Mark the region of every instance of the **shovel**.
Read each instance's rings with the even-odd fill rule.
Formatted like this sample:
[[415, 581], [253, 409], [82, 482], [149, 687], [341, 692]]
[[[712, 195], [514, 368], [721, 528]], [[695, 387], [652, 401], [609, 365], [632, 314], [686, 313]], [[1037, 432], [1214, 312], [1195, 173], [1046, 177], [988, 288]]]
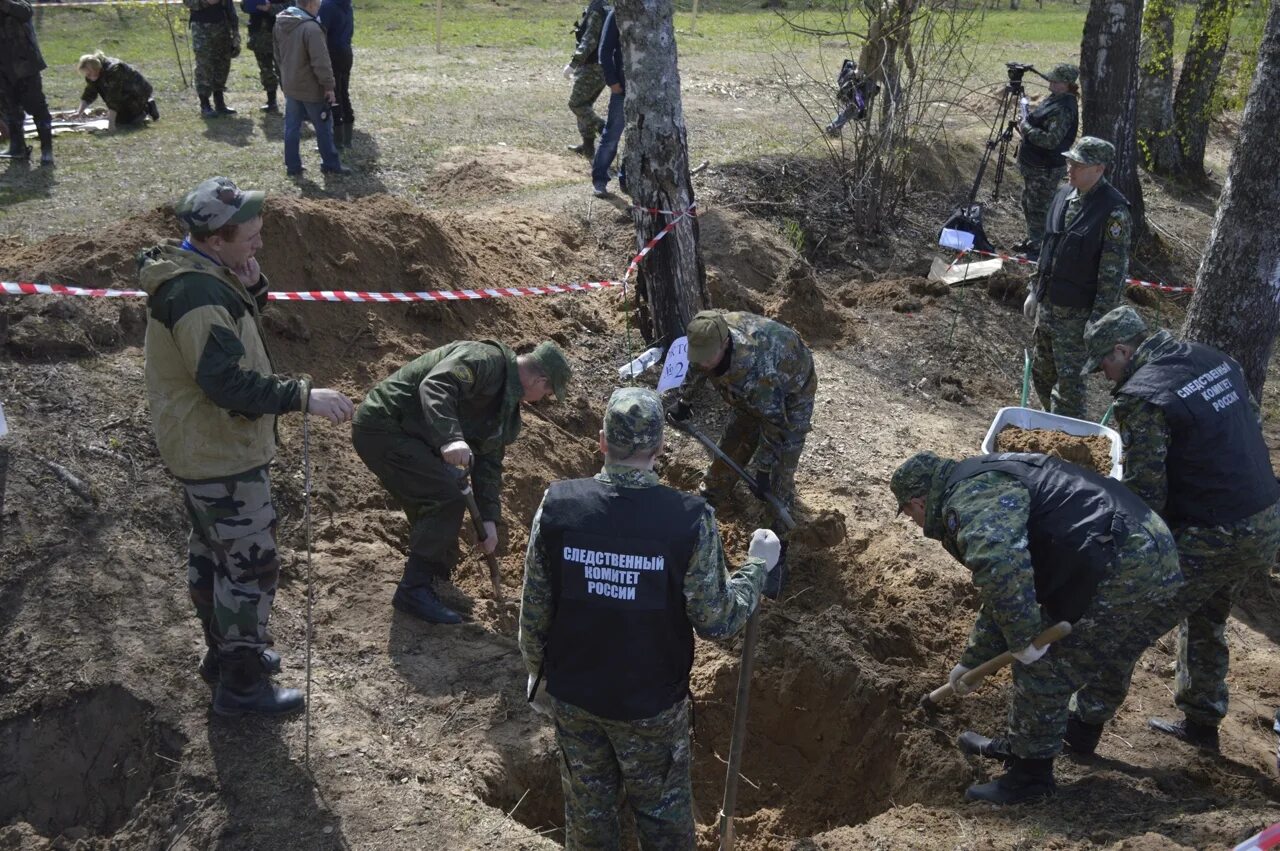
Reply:
[[[754, 649], [758, 639], [758, 609], [750, 615], [745, 629], [727, 770], [724, 797], [719, 815], [721, 842], [721, 851], [733, 851], [735, 840], [733, 818], [740, 767], [744, 746], [749, 700], [749, 689], [753, 669]], [[749, 485], [754, 486], [754, 481], [744, 469], [720, 449], [716, 443], [689, 423], [678, 421], [668, 412], [667, 419], [672, 426], [699, 441]], [[788, 510], [775, 495], [767, 492], [762, 497], [773, 509], [778, 520], [789, 531], [796, 525]]]
[[[1015, 661], [1012, 651], [1006, 651], [983, 663], [965, 674], [960, 679], [968, 686], [972, 686], [987, 676]], [[1051, 626], [1038, 635], [1032, 643], [1038, 649], [1069, 636], [1073, 628], [1069, 622], [1063, 621]], [[939, 704], [955, 694], [952, 684], [949, 681], [921, 698], [918, 705], [927, 711], [937, 711]]]
[[[462, 495], [478, 541], [483, 541], [487, 536], [482, 518], [470, 480], [470, 468], [459, 468], [458, 485]], [[495, 599], [500, 605], [505, 602], [501, 588], [499, 564], [494, 553], [483, 553], [487, 565]]]

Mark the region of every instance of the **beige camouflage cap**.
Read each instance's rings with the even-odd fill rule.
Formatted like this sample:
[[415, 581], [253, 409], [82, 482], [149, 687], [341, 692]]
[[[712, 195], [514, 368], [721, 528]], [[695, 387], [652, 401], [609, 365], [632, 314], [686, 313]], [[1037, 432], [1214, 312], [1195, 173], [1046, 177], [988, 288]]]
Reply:
[[914, 455], [896, 469], [891, 478], [890, 487], [898, 502], [898, 513], [900, 513], [907, 502], [913, 498], [925, 496], [932, 485], [934, 476], [945, 460], [930, 451], [923, 451]]
[[1075, 83], [1079, 76], [1079, 70], [1078, 66], [1068, 63], [1061, 63], [1054, 66], [1048, 73], [1044, 74], [1044, 78], [1049, 82]]
[[605, 411], [603, 428], [611, 456], [617, 459], [629, 458], [637, 453], [655, 450], [662, 440], [664, 423], [664, 412], [661, 399], [657, 393], [647, 388], [627, 387], [614, 391], [609, 400]]
[[1146, 334], [1147, 325], [1132, 307], [1120, 306], [1108, 312], [1085, 331], [1084, 338], [1087, 360], [1081, 372], [1082, 375], [1087, 375], [1099, 369], [1102, 361], [1113, 349], [1116, 344], [1125, 342], [1139, 335]]
[[203, 182], [185, 196], [176, 209], [177, 216], [190, 233], [199, 236], [208, 235], [229, 223], [243, 223], [261, 214], [265, 193], [261, 191], [242, 191], [227, 177], [213, 177]]
[[1089, 136], [1082, 136], [1075, 143], [1063, 156], [1067, 159], [1085, 165], [1108, 165], [1113, 161], [1115, 154], [1115, 148], [1113, 144], [1100, 138]]
[[687, 351], [689, 364], [693, 365], [705, 362], [718, 353], [725, 340], [729, 337], [728, 325], [722, 313], [712, 310], [698, 312], [690, 321], [686, 330], [688, 347]]
[[567, 387], [572, 377], [572, 370], [562, 351], [553, 341], [543, 341], [530, 354], [531, 358], [538, 362], [549, 381], [557, 401], [563, 403], [566, 399]]

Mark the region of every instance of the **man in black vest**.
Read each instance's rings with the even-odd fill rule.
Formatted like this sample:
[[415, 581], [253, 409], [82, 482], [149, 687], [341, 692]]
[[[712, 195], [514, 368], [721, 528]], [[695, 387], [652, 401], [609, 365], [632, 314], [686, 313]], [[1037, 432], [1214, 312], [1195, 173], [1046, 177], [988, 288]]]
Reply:
[[779, 559], [780, 543], [772, 531], [756, 530], [744, 566], [730, 577], [712, 510], [703, 499], [659, 485], [653, 465], [663, 446], [663, 407], [659, 395], [645, 388], [623, 388], [611, 395], [599, 439], [605, 468], [593, 478], [558, 482], [548, 489], [530, 530], [518, 641], [528, 670], [530, 701], [544, 680], [560, 748], [567, 848], [617, 848], [619, 843], [618, 800], [624, 787], [642, 849], [691, 849], [695, 846], [690, 767], [689, 676], [693, 660], [693, 631], [708, 639], [728, 638], [742, 628], [759, 602], [766, 576]]
[[[979, 456], [958, 462], [921, 451], [903, 464], [892, 475], [891, 487], [900, 509], [971, 571], [981, 595], [981, 608], [966, 648], [949, 679], [959, 696], [973, 690], [960, 679], [973, 668], [1008, 649], [1014, 652], [1013, 693], [1007, 736], [992, 740], [967, 730], [959, 739], [962, 751], [1006, 760], [1008, 771], [994, 781], [969, 787], [965, 798], [1011, 805], [1054, 793], [1053, 762], [1062, 747], [1072, 692], [1088, 681], [1096, 668], [1115, 653], [1133, 623], [1168, 601], [1182, 584], [1174, 542], [1165, 524], [1120, 483], [1046, 455], [1014, 453]], [[1053, 623], [1066, 620], [1076, 627], [1068, 637], [1044, 648], [1036, 647], [1032, 640]]]
[[1103, 176], [1116, 151], [1111, 143], [1086, 135], [1064, 155], [1068, 164], [1068, 185], [1058, 191], [1048, 214], [1038, 269], [1024, 307], [1026, 316], [1035, 319], [1032, 378], [1044, 409], [1067, 416], [1081, 418], [1086, 415], [1085, 380], [1080, 371], [1086, 358], [1083, 340], [1085, 328], [1121, 302], [1125, 283], [1132, 226], [1127, 201]]
[[1080, 71], [1076, 65], [1062, 63], [1043, 76], [1049, 83], [1050, 94], [1023, 118], [1018, 126], [1022, 139], [1018, 154], [1018, 166], [1024, 185], [1021, 200], [1027, 228], [1027, 240], [1014, 248], [1024, 252], [1027, 259], [1038, 260], [1048, 209], [1067, 171], [1066, 161], [1063, 155], [1074, 143], [1078, 129], [1078, 89], [1076, 82]]
[[1180, 723], [1152, 718], [1149, 725], [1205, 749], [1218, 750], [1218, 727], [1228, 708], [1228, 644], [1224, 633], [1234, 590], [1251, 578], [1266, 575], [1280, 547], [1280, 493], [1258, 421], [1258, 411], [1238, 362], [1206, 344], [1176, 341], [1166, 329], [1151, 333], [1132, 307], [1123, 306], [1108, 313], [1085, 335], [1089, 353], [1086, 371], [1101, 369], [1115, 385], [1115, 415], [1126, 450], [1124, 482], [1169, 524], [1175, 537], [1186, 584], [1172, 604], [1152, 613], [1119, 658], [1129, 663], [1108, 667], [1077, 696], [1078, 734], [1067, 739], [1073, 749], [1092, 753], [1105, 721], [1113, 716], [1124, 699], [1133, 666], [1143, 649], [1180, 622], [1175, 701], [1186, 717]]

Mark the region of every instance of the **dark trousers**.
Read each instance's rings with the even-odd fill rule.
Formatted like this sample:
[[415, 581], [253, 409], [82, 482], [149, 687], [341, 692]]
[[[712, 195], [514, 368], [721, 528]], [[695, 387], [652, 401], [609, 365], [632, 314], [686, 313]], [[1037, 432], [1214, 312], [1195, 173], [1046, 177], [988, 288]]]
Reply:
[[605, 129], [599, 140], [592, 166], [592, 181], [595, 188], [603, 188], [607, 186], [609, 178], [609, 169], [613, 162], [621, 139], [625, 123], [624, 104], [626, 95], [611, 92], [608, 107]]
[[349, 88], [351, 72], [353, 63], [353, 52], [349, 47], [344, 50], [330, 50], [330, 56], [336, 82], [335, 93], [337, 102], [333, 108], [333, 121], [336, 126], [348, 124], [354, 124], [354, 113], [351, 105]]
[[37, 128], [47, 128], [51, 126], [52, 119], [43, 90], [41, 77], [39, 73], [17, 78], [10, 77], [7, 72], [0, 70], [0, 103], [4, 103], [8, 108], [9, 113], [6, 117], [10, 133], [15, 138], [21, 138], [26, 114], [31, 115]]

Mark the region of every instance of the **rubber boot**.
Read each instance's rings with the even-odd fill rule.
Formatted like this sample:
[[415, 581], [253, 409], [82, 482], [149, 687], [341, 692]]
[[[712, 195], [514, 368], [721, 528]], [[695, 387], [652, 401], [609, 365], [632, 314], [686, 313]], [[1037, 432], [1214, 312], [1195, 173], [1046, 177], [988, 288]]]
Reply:
[[277, 96], [277, 91], [274, 87], [266, 92], [267, 100], [266, 104], [261, 107], [261, 111], [268, 113], [275, 114], [279, 112]]
[[1148, 725], [1151, 729], [1173, 736], [1185, 742], [1201, 749], [1216, 753], [1220, 751], [1218, 730], [1217, 726], [1201, 724], [1187, 719], [1177, 722], [1173, 722], [1158, 718], [1149, 718]]
[[25, 116], [16, 120], [12, 118], [7, 122], [10, 134], [9, 141], [8, 158], [23, 160], [30, 158], [31, 148], [26, 145], [23, 131]]
[[1104, 724], [1090, 724], [1082, 721], [1075, 714], [1069, 714], [1067, 726], [1063, 739], [1065, 746], [1074, 753], [1087, 756], [1094, 755], [1104, 729]]
[[54, 162], [52, 126], [49, 124], [43, 124], [37, 127], [38, 137], [40, 142], [41, 154], [40, 162], [42, 166], [53, 166]]
[[219, 682], [215, 692], [212, 708], [216, 714], [232, 717], [253, 714], [276, 716], [297, 712], [304, 707], [304, 698], [300, 690], [276, 686], [268, 676], [261, 655], [253, 650], [242, 650], [220, 656]]
[[160, 115], [157, 104], [154, 99], [148, 99], [146, 106], [146, 113], [154, 123], [160, 120]]
[[1052, 796], [1057, 791], [1053, 775], [1053, 758], [1027, 759], [1010, 756], [1007, 772], [989, 783], [971, 785], [965, 792], [965, 799], [975, 801], [984, 801], [1000, 805], [1013, 805]]
[[969, 755], [1007, 761], [1014, 758], [1009, 741], [1003, 737], [989, 738], [971, 730], [966, 730], [957, 738], [957, 746], [963, 752]]
[[578, 145], [567, 145], [566, 148], [570, 152], [584, 156], [589, 160], [593, 158], [595, 153], [595, 142], [594, 138], [584, 138], [582, 142]]
[[210, 97], [207, 95], [199, 95], [200, 105], [201, 117], [207, 119], [215, 117], [217, 114], [210, 102]]
[[236, 114], [236, 110], [226, 105], [224, 98], [224, 92], [220, 91], [215, 91], [213, 95], [215, 112], [219, 115], [229, 115]]

